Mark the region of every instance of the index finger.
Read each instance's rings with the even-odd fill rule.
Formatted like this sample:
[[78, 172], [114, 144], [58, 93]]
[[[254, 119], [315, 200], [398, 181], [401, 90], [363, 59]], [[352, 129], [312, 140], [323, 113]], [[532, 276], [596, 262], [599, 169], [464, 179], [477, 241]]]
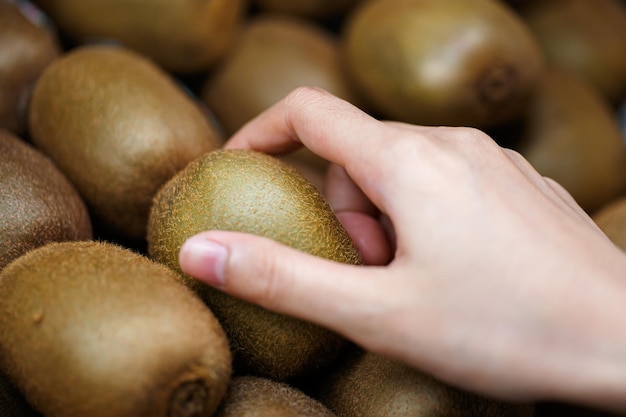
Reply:
[[310, 87], [302, 87], [293, 91], [282, 100], [246, 124], [229, 139], [224, 147], [256, 150], [271, 154], [280, 154], [292, 151], [303, 145], [318, 155], [343, 167], [357, 156], [360, 159], [367, 156], [364, 149], [375, 155], [376, 151], [372, 147], [379, 148], [383, 135], [378, 134], [382, 126], [380, 122], [351, 104], [321, 89]]

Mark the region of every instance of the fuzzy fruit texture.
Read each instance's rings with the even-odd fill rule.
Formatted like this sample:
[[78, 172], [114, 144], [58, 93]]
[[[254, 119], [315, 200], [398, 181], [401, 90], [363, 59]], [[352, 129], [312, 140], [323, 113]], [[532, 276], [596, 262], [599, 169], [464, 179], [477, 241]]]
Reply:
[[[241, 150], [216, 150], [191, 163], [161, 189], [155, 198], [148, 223], [148, 251], [151, 257], [179, 271], [178, 254], [185, 239], [205, 230], [225, 230], [245, 232], [267, 237], [307, 253], [340, 262], [358, 265], [361, 261], [358, 251], [326, 201], [316, 188], [291, 166], [272, 156], [253, 151]], [[275, 313], [224, 294], [188, 277], [187, 283], [200, 293], [222, 324], [230, 338], [236, 369], [280, 380], [302, 374], [326, 363], [333, 358], [345, 340], [334, 333], [310, 323]]]
[[231, 358], [226, 337], [216, 319], [197, 296], [180, 282], [180, 277], [168, 268], [130, 250], [109, 243], [90, 241], [52, 243], [34, 250], [12, 262], [0, 273], [0, 353], [2, 370], [35, 408], [47, 417], [83, 416], [98, 417], [210, 417], [225, 394], [231, 376]]
[[0, 130], [0, 271], [10, 262], [29, 251], [50, 242], [85, 240], [92, 238], [92, 227], [87, 207], [75, 188], [66, 177], [46, 155], [7, 131]]
[[353, 349], [346, 353], [337, 367], [331, 370], [320, 391], [320, 401], [334, 411], [338, 417], [441, 417], [533, 417], [535, 405], [527, 403], [521, 404], [505, 403], [481, 397], [475, 394], [456, 389], [398, 361], [378, 354], [357, 349]]
[[94, 220], [115, 235], [130, 239], [144, 239], [148, 214], [152, 198], [160, 186], [191, 161], [203, 153], [219, 147], [221, 140], [216, 130], [199, 107], [170, 76], [144, 57], [124, 48], [111, 46], [86, 46], [74, 49], [50, 65], [38, 80], [32, 99], [29, 124], [32, 139], [36, 146], [49, 155], [76, 186], [90, 208]]
[[240, 376], [233, 378], [227, 395], [215, 417], [336, 417], [330, 410], [318, 401], [296, 388], [287, 384], [268, 379], [249, 376]]

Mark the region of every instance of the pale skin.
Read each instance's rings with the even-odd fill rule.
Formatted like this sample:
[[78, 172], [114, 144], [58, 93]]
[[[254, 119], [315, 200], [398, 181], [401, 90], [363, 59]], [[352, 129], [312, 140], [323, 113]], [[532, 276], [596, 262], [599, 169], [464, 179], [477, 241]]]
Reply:
[[626, 412], [626, 255], [611, 242], [559, 184], [537, 173], [517, 152], [500, 147], [487, 134], [472, 128], [428, 127], [376, 120], [352, 105], [318, 89], [300, 88], [244, 126], [226, 143], [225, 148], [251, 149], [278, 155], [304, 146], [331, 162], [325, 194], [362, 253], [366, 266], [354, 266], [336, 263], [301, 253], [265, 238], [235, 232], [207, 231], [190, 238], [180, 250], [180, 264], [184, 272], [233, 295], [273, 310], [329, 327], [364, 348], [397, 358], [456, 386], [511, 401], [560, 400]]

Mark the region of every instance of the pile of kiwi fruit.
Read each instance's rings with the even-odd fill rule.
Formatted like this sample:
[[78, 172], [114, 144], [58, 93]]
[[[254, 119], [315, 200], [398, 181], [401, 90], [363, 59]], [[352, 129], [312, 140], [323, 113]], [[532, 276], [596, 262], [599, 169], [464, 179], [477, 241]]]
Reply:
[[317, 256], [359, 266], [363, 260], [322, 193], [327, 161], [305, 150], [282, 156], [221, 149], [225, 141], [239, 128], [300, 85], [322, 87], [378, 118], [425, 125], [466, 126], [484, 130], [502, 145], [519, 151], [539, 172], [560, 182], [614, 243], [626, 251], [626, 132], [620, 128], [619, 108], [626, 108], [626, 2], [617, 0], [237, 0], [0, 0], [0, 417], [229, 417], [233, 416], [404, 417], [610, 415], [569, 403], [506, 403], [458, 389], [395, 360], [363, 350], [329, 330], [227, 296], [183, 274], [176, 254], [186, 238], [205, 229], [234, 230], [262, 235]]

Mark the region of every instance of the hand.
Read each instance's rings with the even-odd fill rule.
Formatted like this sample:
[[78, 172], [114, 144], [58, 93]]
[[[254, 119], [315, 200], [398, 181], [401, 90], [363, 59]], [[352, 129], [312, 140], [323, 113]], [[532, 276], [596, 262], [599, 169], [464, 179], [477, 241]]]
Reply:
[[[337, 165], [326, 193], [367, 260], [376, 265], [360, 266], [344, 265], [307, 255], [260, 237], [231, 232], [211, 231], [190, 238], [181, 250], [180, 261], [183, 271], [228, 293], [282, 313], [288, 314], [329, 327], [369, 350], [393, 356], [457, 386], [506, 399], [530, 400], [541, 398], [565, 399], [626, 410], [626, 256], [616, 248], [561, 186], [537, 173], [517, 152], [499, 147], [487, 134], [472, 128], [428, 127], [378, 121], [348, 103], [317, 89], [300, 88], [244, 126], [224, 146], [251, 149], [274, 154], [288, 152], [302, 145]], [[390, 221], [391, 228], [379, 222], [379, 212]], [[394, 231], [389, 243], [385, 231]], [[390, 262], [390, 242], [395, 252]]]

